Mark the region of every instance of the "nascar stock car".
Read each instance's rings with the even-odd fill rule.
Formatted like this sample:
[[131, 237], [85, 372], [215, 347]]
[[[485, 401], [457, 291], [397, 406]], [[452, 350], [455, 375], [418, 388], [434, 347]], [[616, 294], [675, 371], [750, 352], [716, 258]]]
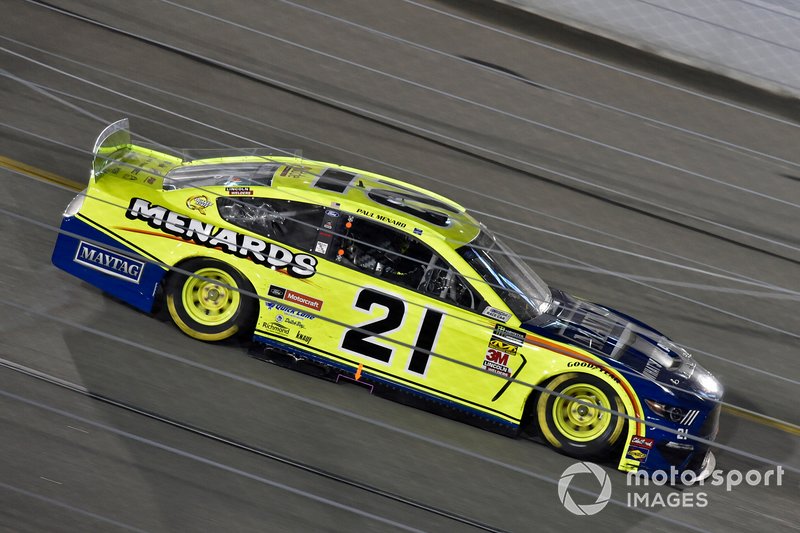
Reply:
[[622, 471], [675, 469], [702, 475], [715, 467], [708, 441], [716, 437], [722, 386], [688, 352], [649, 326], [609, 308], [583, 301], [544, 283], [530, 267], [460, 205], [417, 186], [361, 170], [290, 156], [235, 156], [188, 160], [131, 143], [127, 118], [108, 126], [97, 139], [89, 186], [66, 207], [52, 258], [55, 265], [148, 314], [162, 306], [180, 330], [201, 341], [219, 341], [244, 333], [270, 361], [331, 378], [357, 380], [381, 394], [513, 437], [525, 429], [537, 433], [547, 445], [577, 459], [612, 459]]

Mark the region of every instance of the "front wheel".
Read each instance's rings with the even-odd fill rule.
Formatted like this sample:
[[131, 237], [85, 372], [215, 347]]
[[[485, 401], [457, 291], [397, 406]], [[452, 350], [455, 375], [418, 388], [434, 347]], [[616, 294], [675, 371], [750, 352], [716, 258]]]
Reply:
[[241, 293], [240, 291], [253, 292], [253, 287], [242, 274], [232, 267], [220, 261], [209, 259], [194, 259], [182, 264], [180, 268], [193, 274], [189, 275], [175, 271], [168, 280], [165, 288], [168, 311], [174, 323], [187, 335], [200, 340], [213, 342], [228, 339], [240, 332], [250, 330], [257, 307], [257, 299]]
[[582, 459], [599, 459], [608, 457], [619, 440], [625, 426], [626, 419], [612, 414], [603, 409], [608, 409], [624, 413], [624, 407], [619, 396], [612, 387], [601, 379], [587, 374], [577, 373], [568, 373], [557, 376], [547, 384], [547, 389], [582, 401], [580, 402], [557, 395], [540, 392], [536, 402], [536, 415], [540, 432], [550, 446], [568, 455]]

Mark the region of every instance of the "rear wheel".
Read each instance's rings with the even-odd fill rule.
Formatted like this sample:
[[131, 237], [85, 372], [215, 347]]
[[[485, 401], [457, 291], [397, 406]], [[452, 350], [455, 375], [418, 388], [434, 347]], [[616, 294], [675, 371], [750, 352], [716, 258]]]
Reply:
[[209, 259], [194, 259], [182, 264], [180, 268], [193, 274], [189, 275], [178, 272], [174, 272], [167, 282], [165, 291], [168, 311], [174, 323], [185, 333], [194, 338], [205, 341], [221, 341], [252, 328], [252, 323], [257, 307], [257, 300], [239, 291], [253, 292], [253, 287], [242, 274], [232, 267], [220, 261]]
[[539, 393], [536, 404], [536, 415], [540, 432], [550, 446], [576, 458], [604, 458], [610, 454], [622, 435], [626, 419], [609, 413], [606, 409], [624, 413], [624, 407], [620, 398], [611, 386], [601, 379], [591, 375], [579, 373], [567, 373], [556, 377], [548, 383], [547, 388], [580, 401], [546, 393]]

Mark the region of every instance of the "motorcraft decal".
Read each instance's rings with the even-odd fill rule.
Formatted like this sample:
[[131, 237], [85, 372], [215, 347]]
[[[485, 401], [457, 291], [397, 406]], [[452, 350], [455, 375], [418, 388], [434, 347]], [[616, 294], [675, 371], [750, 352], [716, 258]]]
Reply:
[[228, 254], [252, 259], [256, 263], [266, 265], [277, 269], [285, 268], [290, 275], [299, 278], [307, 278], [313, 276], [316, 272], [317, 259], [313, 256], [305, 254], [295, 254], [279, 245], [266, 242], [256, 237], [242, 234], [230, 229], [218, 227], [178, 213], [140, 198], [132, 198], [125, 215], [128, 219], [145, 221], [151, 227], [167, 234], [211, 248], [217, 248]]

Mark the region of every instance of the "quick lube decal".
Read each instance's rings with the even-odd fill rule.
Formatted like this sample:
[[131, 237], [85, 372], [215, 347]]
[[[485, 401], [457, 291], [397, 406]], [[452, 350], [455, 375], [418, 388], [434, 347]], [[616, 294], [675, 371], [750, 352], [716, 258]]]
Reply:
[[233, 230], [218, 227], [172, 211], [164, 207], [152, 204], [148, 200], [133, 197], [126, 212], [126, 218], [133, 220], [143, 220], [152, 228], [210, 248], [218, 248], [228, 254], [251, 258], [254, 262], [276, 268], [286, 268], [288, 273], [294, 277], [305, 278], [312, 277], [316, 273], [317, 258], [304, 254], [294, 254], [281, 246], [266, 242], [258, 238], [241, 234]]

